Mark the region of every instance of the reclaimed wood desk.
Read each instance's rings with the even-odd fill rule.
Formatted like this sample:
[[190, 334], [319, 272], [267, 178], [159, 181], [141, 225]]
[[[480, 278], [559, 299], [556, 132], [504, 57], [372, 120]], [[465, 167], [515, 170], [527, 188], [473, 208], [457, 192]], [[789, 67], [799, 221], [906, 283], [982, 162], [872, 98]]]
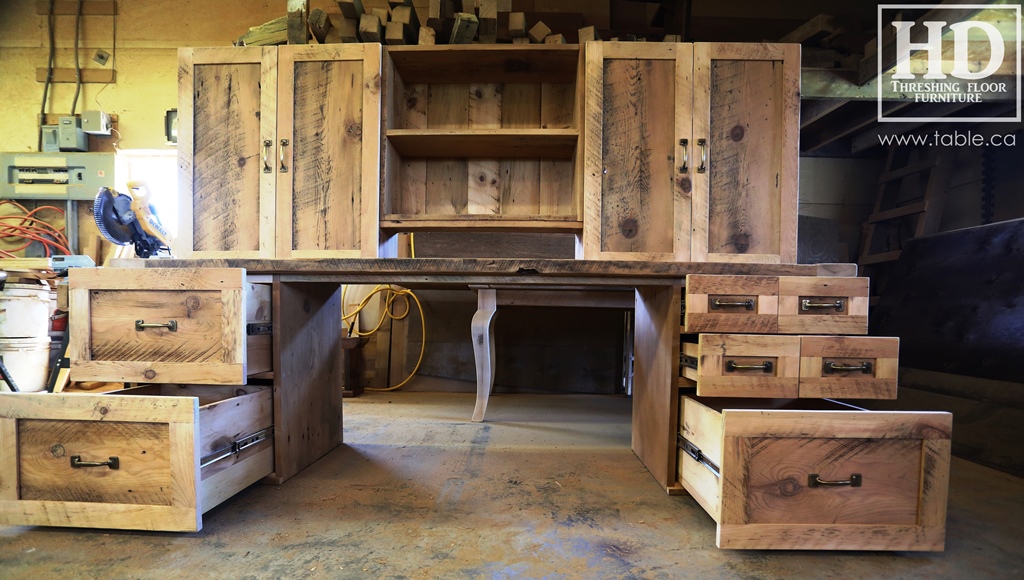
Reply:
[[[340, 362], [341, 284], [389, 284], [448, 287], [484, 286], [527, 289], [564, 288], [635, 288], [634, 382], [631, 447], [659, 483], [669, 490], [675, 483], [675, 425], [678, 419], [677, 390], [678, 346], [681, 288], [687, 274], [821, 276], [856, 276], [856, 264], [821, 264], [817, 265], [501, 259], [144, 259], [116, 260], [113, 266], [147, 268], [244, 268], [248, 273], [268, 276], [273, 284], [274, 328], [273, 332], [275, 467], [267, 482], [282, 483], [342, 443], [341, 367]], [[478, 397], [489, 395], [491, 380], [485, 365], [477, 364]], [[493, 325], [482, 325], [491, 341]]]

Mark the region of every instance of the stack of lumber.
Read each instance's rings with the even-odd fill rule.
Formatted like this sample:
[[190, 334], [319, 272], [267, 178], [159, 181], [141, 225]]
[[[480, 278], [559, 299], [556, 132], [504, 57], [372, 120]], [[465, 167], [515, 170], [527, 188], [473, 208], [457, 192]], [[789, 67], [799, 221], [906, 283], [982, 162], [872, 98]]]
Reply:
[[[337, 10], [333, 8], [292, 11], [290, 0], [289, 14], [250, 29], [235, 42], [239, 46], [258, 46], [294, 43], [342, 43], [375, 42], [390, 45], [475, 44], [505, 44], [573, 43], [602, 40], [597, 26], [607, 26], [607, 19], [584, 12], [543, 11], [549, 7], [540, 1], [523, 3], [510, 0], [336, 0]], [[632, 35], [621, 35], [610, 40], [646, 40]], [[531, 10], [513, 10], [524, 7]]]

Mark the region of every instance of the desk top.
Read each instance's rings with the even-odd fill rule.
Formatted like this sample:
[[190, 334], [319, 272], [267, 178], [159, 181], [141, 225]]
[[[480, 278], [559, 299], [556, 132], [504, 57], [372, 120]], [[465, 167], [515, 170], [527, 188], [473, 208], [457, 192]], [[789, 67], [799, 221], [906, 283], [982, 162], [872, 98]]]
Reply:
[[111, 265], [116, 267], [171, 268], [198, 268], [202, 267], [243, 268], [252, 274], [276, 274], [285, 282], [476, 284], [621, 286], [669, 285], [681, 281], [688, 274], [818, 276], [852, 277], [857, 275], [857, 264], [756, 264], [734, 263], [508, 259], [242, 259], [128, 259], [114, 260]]

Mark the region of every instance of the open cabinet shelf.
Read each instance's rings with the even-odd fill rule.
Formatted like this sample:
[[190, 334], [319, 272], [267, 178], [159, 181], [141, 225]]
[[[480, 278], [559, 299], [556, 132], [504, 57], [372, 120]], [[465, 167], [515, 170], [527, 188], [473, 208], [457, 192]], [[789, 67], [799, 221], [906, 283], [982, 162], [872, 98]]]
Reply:
[[387, 139], [399, 155], [406, 158], [515, 158], [572, 159], [578, 140], [578, 131], [573, 129], [392, 129], [387, 132]]

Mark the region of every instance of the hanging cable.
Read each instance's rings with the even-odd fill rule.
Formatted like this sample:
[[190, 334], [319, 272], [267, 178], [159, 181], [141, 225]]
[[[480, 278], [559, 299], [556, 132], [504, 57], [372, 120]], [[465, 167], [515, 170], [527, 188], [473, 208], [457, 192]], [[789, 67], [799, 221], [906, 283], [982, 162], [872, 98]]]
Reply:
[[[46, 106], [49, 93], [49, 89], [52, 82], [53, 71], [55, 62], [55, 0], [50, 0], [47, 20], [48, 24], [49, 54], [47, 68], [47, 75], [44, 84], [44, 89], [41, 103], [39, 125], [45, 124], [45, 118]], [[41, 126], [38, 138], [37, 149], [41, 151], [43, 147]]]
[[[393, 391], [399, 389], [409, 382], [418, 371], [422, 363], [425, 351], [426, 337], [426, 325], [422, 305], [415, 294], [411, 290], [403, 288], [395, 288], [390, 285], [381, 285], [375, 287], [357, 306], [353, 312], [347, 313], [345, 309], [345, 301], [348, 285], [344, 286], [342, 292], [342, 321], [349, 321], [350, 336], [367, 337], [377, 332], [388, 318], [392, 320], [400, 320], [406, 318], [411, 311], [410, 297], [416, 305], [421, 317], [421, 348], [417, 362], [410, 374], [403, 380], [395, 385], [385, 388], [366, 388], [370, 391]], [[380, 319], [372, 330], [364, 332], [352, 330], [354, 320], [369, 303], [371, 298], [380, 293], [386, 293]], [[394, 311], [394, 303], [400, 296], [406, 304], [405, 311], [398, 315]]]
[[80, 36], [83, 5], [84, 0], [78, 0], [75, 29], [74, 48], [74, 55], [76, 75], [76, 87], [71, 108], [71, 116], [75, 116], [76, 112], [78, 99], [81, 91], [82, 84], [79, 48], [79, 42]]
[[0, 200], [0, 205], [14, 205], [23, 215], [12, 214], [0, 216], [0, 241], [7, 243], [12, 243], [24, 242], [19, 247], [2, 250], [9, 257], [13, 257], [12, 253], [26, 249], [34, 242], [42, 244], [46, 257], [52, 256], [54, 253], [71, 254], [68, 241], [64, 234], [65, 228], [57, 228], [36, 216], [44, 211], [52, 211], [66, 217], [63, 209], [53, 206], [40, 206], [30, 211], [20, 204], [8, 199]]

